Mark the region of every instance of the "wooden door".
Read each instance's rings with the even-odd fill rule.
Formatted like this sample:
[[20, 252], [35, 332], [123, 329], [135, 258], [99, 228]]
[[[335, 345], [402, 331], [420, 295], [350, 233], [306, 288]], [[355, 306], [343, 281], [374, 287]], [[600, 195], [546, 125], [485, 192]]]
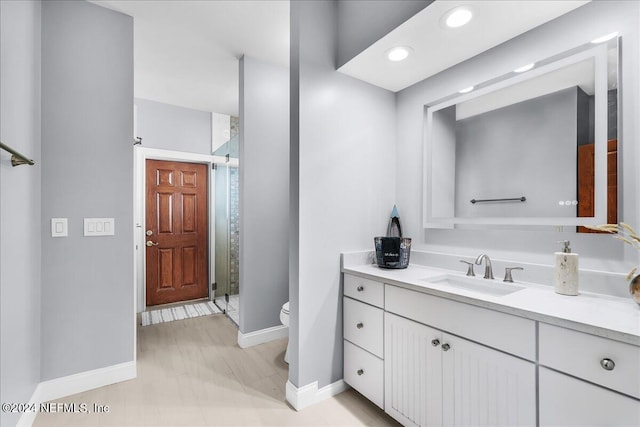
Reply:
[[442, 425], [442, 358], [440, 344], [442, 332], [410, 320], [385, 312], [384, 359], [385, 390], [384, 403], [384, 408], [386, 412], [405, 426], [435, 426]]
[[[577, 165], [578, 169], [578, 217], [591, 217], [594, 215], [595, 181], [595, 175], [594, 144], [587, 144], [578, 147], [578, 161]], [[617, 146], [617, 140], [613, 139], [608, 141], [607, 159], [607, 223], [614, 224], [618, 222], [617, 207], [618, 203], [617, 170], [617, 159], [618, 155]], [[579, 226], [577, 232], [584, 233], [603, 233], [598, 231]]]
[[536, 426], [536, 389], [535, 364], [443, 332], [442, 338], [443, 406], [443, 425], [454, 426]]
[[146, 302], [148, 306], [208, 297], [208, 272], [207, 169], [207, 165], [155, 160], [146, 160]]

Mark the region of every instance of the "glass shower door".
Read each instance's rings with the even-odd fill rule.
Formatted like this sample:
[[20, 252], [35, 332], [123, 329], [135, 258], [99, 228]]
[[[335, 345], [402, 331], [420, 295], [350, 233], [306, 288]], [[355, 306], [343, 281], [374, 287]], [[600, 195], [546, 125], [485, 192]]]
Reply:
[[238, 145], [237, 137], [234, 137], [217, 150], [213, 155], [226, 157], [226, 162], [216, 164], [215, 171], [215, 275], [216, 289], [214, 295], [214, 301], [235, 323], [239, 324], [239, 218]]

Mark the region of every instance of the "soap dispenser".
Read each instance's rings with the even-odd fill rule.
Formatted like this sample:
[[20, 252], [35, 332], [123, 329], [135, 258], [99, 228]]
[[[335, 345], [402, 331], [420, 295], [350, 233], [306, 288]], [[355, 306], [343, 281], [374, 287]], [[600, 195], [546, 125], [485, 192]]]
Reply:
[[555, 252], [555, 271], [554, 275], [555, 283], [555, 292], [559, 294], [573, 296], [578, 295], [578, 254], [571, 253], [570, 242], [567, 240], [558, 242], [563, 244], [562, 252]]

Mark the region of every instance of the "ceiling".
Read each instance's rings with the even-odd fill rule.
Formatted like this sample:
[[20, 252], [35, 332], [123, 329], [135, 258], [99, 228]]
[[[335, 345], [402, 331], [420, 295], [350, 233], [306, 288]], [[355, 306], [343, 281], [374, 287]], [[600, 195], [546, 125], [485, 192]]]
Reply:
[[[500, 44], [525, 32], [560, 16], [589, 2], [583, 1], [498, 0], [494, 1], [469, 0], [465, 1], [437, 0], [372, 45], [338, 70], [343, 73], [386, 89], [396, 92]], [[467, 25], [457, 28], [448, 28], [440, 24], [441, 17], [452, 9], [459, 6], [468, 7], [473, 13], [473, 18]], [[392, 62], [387, 59], [386, 52], [395, 46], [408, 46], [414, 50], [408, 58], [400, 62]]]
[[205, 111], [234, 115], [238, 115], [239, 83], [239, 58], [244, 54], [274, 64], [288, 67], [289, 57], [289, 1], [252, 0], [234, 1], [111, 0], [101, 1], [97, 0], [93, 3], [127, 14], [134, 18], [134, 95], [137, 97]]
[[[96, 4], [133, 16], [134, 22], [134, 96], [141, 98], [201, 110], [238, 116], [239, 90], [239, 59], [243, 54], [287, 68], [289, 59], [289, 0], [218, 0], [214, 1], [178, 0], [92, 0]], [[398, 91], [587, 3], [589, 1], [559, 1], [519, 0], [479, 1], [437, 0], [344, 65], [339, 71], [392, 91]], [[445, 29], [439, 24], [442, 14], [459, 5], [467, 5], [474, 11], [474, 19], [466, 26], [456, 29]], [[406, 60], [394, 63], [387, 60], [384, 52], [397, 45], [411, 46], [415, 52]]]

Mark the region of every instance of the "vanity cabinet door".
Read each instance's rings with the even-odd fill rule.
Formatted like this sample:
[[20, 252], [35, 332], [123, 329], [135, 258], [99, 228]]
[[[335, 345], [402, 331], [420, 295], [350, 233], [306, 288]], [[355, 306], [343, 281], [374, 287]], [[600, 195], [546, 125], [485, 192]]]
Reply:
[[578, 379], [541, 367], [539, 375], [540, 415], [540, 426], [640, 426], [640, 401], [618, 393]]
[[450, 426], [536, 426], [536, 389], [535, 364], [452, 335], [442, 333], [442, 345], [438, 348], [442, 354], [443, 398], [443, 424]]
[[425, 426], [442, 425], [442, 358], [440, 344], [443, 332], [389, 313], [385, 313], [385, 359], [384, 363], [385, 381], [385, 411], [405, 426]]

